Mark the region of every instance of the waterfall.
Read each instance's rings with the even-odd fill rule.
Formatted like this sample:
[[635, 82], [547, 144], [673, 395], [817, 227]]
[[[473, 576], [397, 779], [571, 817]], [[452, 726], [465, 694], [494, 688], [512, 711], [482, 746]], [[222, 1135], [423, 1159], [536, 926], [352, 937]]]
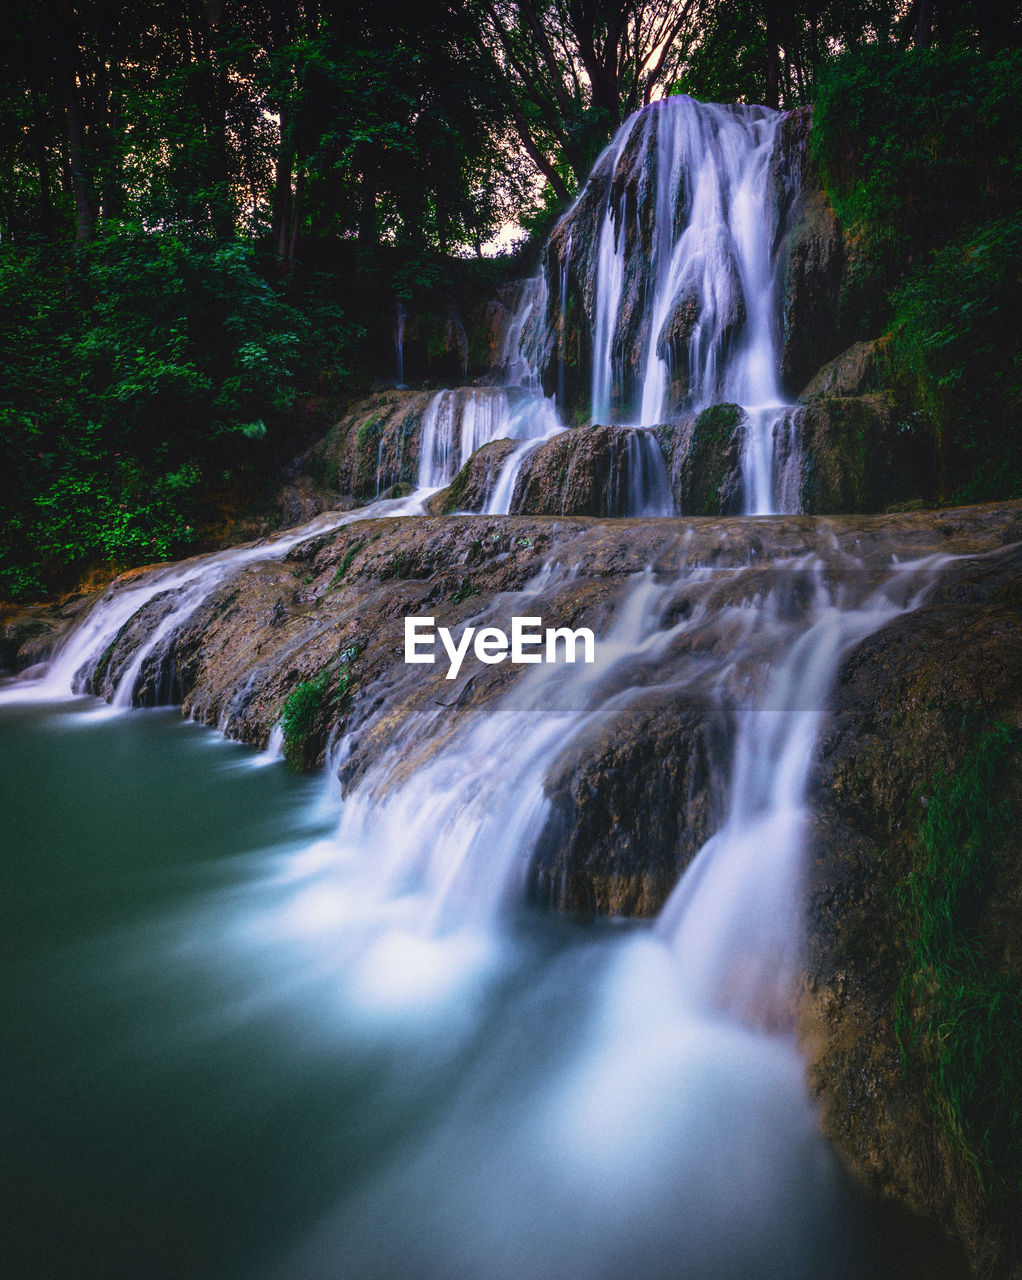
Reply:
[[[473, 1083], [450, 1109], [424, 1115], [410, 1142], [380, 1162], [368, 1184], [343, 1197], [279, 1273], [295, 1280], [322, 1280], [339, 1273], [379, 1278], [400, 1274], [614, 1278], [632, 1272], [668, 1279], [681, 1251], [693, 1278], [861, 1276], [849, 1243], [827, 1253], [821, 1237], [842, 1232], [835, 1170], [817, 1133], [791, 1031], [791, 983], [798, 963], [806, 785], [817, 730], [839, 659], [853, 643], [919, 602], [944, 560], [940, 556], [878, 570], [849, 552], [827, 548], [769, 564], [688, 562], [672, 573], [636, 575], [600, 638], [597, 664], [532, 668], [505, 697], [444, 736], [442, 708], [416, 718], [344, 799], [336, 831], [247, 893], [231, 945], [245, 974], [285, 966], [287, 990], [302, 980], [324, 981], [330, 1017], [353, 1021], [359, 1042], [379, 1051], [394, 1040], [399, 1080], [430, 1029], [437, 1059], [472, 1051]], [[550, 814], [544, 779], [567, 745], [623, 710], [650, 682], [677, 695], [706, 694], [735, 725], [727, 808], [722, 825], [692, 862], [654, 929], [589, 944], [553, 963], [524, 990], [516, 986], [514, 927], [534, 848]], [[572, 573], [553, 559], [513, 602], [513, 612], [529, 612]], [[515, 1010], [514, 1025], [478, 1024], [472, 1010], [495, 999]], [[199, 919], [185, 950], [210, 953], [221, 931]], [[528, 1088], [518, 1088], [506, 1060], [531, 1063]], [[668, 1218], [646, 1221], [643, 1205], [671, 1203]], [[220, 941], [210, 964], [227, 964]], [[240, 910], [227, 899], [211, 912]]]
[[438, 489], [450, 483], [457, 472], [481, 446], [498, 439], [516, 439], [538, 443], [560, 429], [560, 422], [550, 416], [550, 404], [544, 397], [510, 388], [469, 388], [441, 391], [434, 396], [423, 413], [417, 483], [420, 489]]
[[[743, 514], [759, 515], [798, 510], [797, 453], [792, 414], [781, 390], [777, 267], [780, 232], [773, 182], [784, 159], [779, 137], [784, 114], [761, 107], [723, 106], [677, 96], [651, 104], [626, 121], [594, 166], [592, 175], [549, 239], [540, 276], [517, 284], [504, 305], [493, 366], [500, 387], [439, 390], [423, 415], [417, 481], [424, 490], [446, 486], [479, 446], [502, 437], [523, 442], [507, 457], [486, 509], [490, 514], [510, 512], [518, 478], [529, 455], [579, 413], [593, 423], [650, 429], [724, 402], [743, 407], [740, 447]], [[650, 437], [641, 470], [652, 488], [631, 490], [629, 514], [674, 514], [674, 503], [665, 499], [662, 467], [650, 458], [660, 445]], [[588, 403], [571, 405], [568, 383], [575, 387], [583, 370], [569, 365], [569, 350], [589, 362]], [[400, 380], [403, 312], [399, 309], [396, 336]]]
[[[569, 273], [589, 324], [592, 357], [590, 419], [648, 428], [720, 402], [739, 403], [746, 411], [743, 453], [744, 513], [767, 514], [791, 505], [790, 492], [781, 490], [774, 453], [774, 432], [785, 410], [779, 377], [776, 259], [777, 214], [772, 205], [771, 170], [778, 160], [778, 136], [783, 114], [758, 107], [724, 107], [678, 96], [654, 103], [628, 120], [597, 164], [591, 180], [565, 218], [564, 238], [572, 253], [558, 262], [548, 250], [548, 273], [559, 272], [560, 325], [568, 323]], [[578, 245], [584, 228], [594, 228], [592, 246], [581, 252]], [[558, 374], [559, 398], [564, 402], [563, 375]]]

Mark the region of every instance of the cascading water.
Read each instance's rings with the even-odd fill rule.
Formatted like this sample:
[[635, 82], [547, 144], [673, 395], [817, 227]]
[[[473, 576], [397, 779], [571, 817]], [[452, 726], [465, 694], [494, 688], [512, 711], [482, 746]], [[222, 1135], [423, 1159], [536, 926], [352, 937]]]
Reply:
[[[675, 573], [637, 575], [600, 640], [597, 664], [536, 667], [489, 713], [476, 716], [439, 752], [430, 752], [445, 712], [440, 708], [405, 726], [400, 744], [378, 759], [342, 804], [338, 830], [297, 857], [273, 860], [238, 905], [231, 894], [188, 922], [179, 947], [220, 986], [242, 982], [242, 1008], [260, 1000], [258, 974], [282, 971], [285, 989], [313, 986], [309, 1016], [322, 1007], [367, 1052], [394, 1056], [394, 1076], [374, 1105], [394, 1105], [394, 1089], [425, 1100], [452, 1062], [472, 1061], [472, 1083], [421, 1121], [398, 1151], [331, 1209], [273, 1273], [291, 1280], [320, 1280], [341, 1273], [364, 1277], [465, 1275], [478, 1278], [673, 1276], [680, 1250], [695, 1280], [865, 1276], [869, 1269], [845, 1222], [840, 1180], [817, 1134], [790, 1031], [791, 984], [799, 952], [798, 906], [806, 783], [817, 728], [839, 657], [850, 645], [919, 600], [940, 559], [871, 572], [845, 551], [760, 565], [682, 566]], [[693, 862], [654, 929], [572, 949], [526, 975], [515, 911], [550, 807], [543, 780], [565, 747], [622, 711], [652, 683], [664, 693], [709, 695], [736, 727], [729, 809], [719, 830]], [[529, 613], [572, 575], [553, 562], [503, 609]], [[491, 1025], [485, 1012], [497, 1000], [511, 1014]], [[413, 1061], [421, 1077], [399, 1086]], [[495, 619], [488, 609], [465, 625]]]
[[[677, 96], [654, 104], [628, 120], [598, 163], [590, 183], [566, 218], [572, 258], [554, 262], [561, 275], [560, 324], [567, 323], [567, 276], [573, 267], [590, 328], [592, 420], [651, 427], [720, 402], [739, 403], [746, 411], [743, 465], [745, 514], [766, 514], [790, 507], [790, 496], [778, 474], [773, 437], [786, 408], [780, 388], [775, 247], [777, 214], [772, 205], [771, 167], [778, 162], [778, 134], [783, 114], [756, 107], [723, 107]], [[596, 243], [587, 256], [578, 252], [579, 228], [595, 225]]]
[[399, 301], [396, 310], [395, 333], [396, 376], [396, 385], [399, 389], [404, 387], [404, 334], [407, 316], [406, 308], [403, 302]]
[[[443, 703], [411, 715], [342, 801], [332, 832], [251, 858], [222, 892], [204, 881], [202, 895], [149, 932], [150, 921], [93, 980], [168, 1018], [198, 991], [211, 993], [203, 1009], [154, 1034], [153, 1059], [176, 1054], [175, 1066], [253, 1022], [270, 1022], [251, 1108], [292, 1114], [313, 1085], [330, 1101], [301, 1142], [318, 1153], [302, 1187], [265, 1196], [299, 1202], [286, 1239], [245, 1273], [306, 1280], [422, 1278], [662, 1280], [863, 1277], [870, 1266], [856, 1251], [841, 1182], [806, 1098], [791, 1026], [792, 983], [798, 967], [807, 780], [829, 686], [848, 647], [918, 601], [941, 560], [892, 565], [890, 546], [867, 562], [830, 534], [766, 565], [758, 556], [689, 557], [681, 530], [675, 562], [637, 575], [607, 606], [594, 665], [553, 663], [528, 670], [501, 699], [474, 705], [469, 674]], [[759, 515], [786, 503], [772, 444], [780, 403], [767, 179], [780, 117], [759, 108], [716, 108], [677, 99], [646, 109], [615, 140], [566, 222], [554, 303], [563, 330], [578, 274], [592, 268], [592, 418], [621, 415], [642, 428], [726, 398], [746, 406], [745, 508]], [[520, 912], [538, 847], [551, 828], [550, 776], [564, 753], [651, 692], [679, 702], [699, 696], [731, 731], [731, 765], [712, 781], [727, 800], [719, 826], [691, 863], [653, 928], [599, 930], [556, 944]], [[129, 707], [142, 672], [215, 589], [238, 573], [356, 519], [421, 512], [421, 495], [322, 518], [269, 542], [173, 565], [115, 586], [81, 619], [45, 671], [7, 686], [0, 703], [66, 697], [87, 679], [142, 608], [166, 606], [117, 677], [113, 705]], [[564, 343], [552, 355], [547, 282], [523, 285], [500, 353], [505, 386], [438, 392], [422, 420], [418, 482], [427, 491], [448, 483], [478, 447], [503, 436], [517, 440], [489, 499], [490, 512], [507, 513], [527, 454], [564, 428], [540, 383], [542, 360], [557, 359], [557, 393], [565, 395]], [[553, 558], [526, 587], [499, 594], [464, 626], [535, 614], [576, 581], [553, 536]], [[645, 430], [628, 438], [629, 513], [670, 514], [672, 502], [655, 437]], [[329, 775], [392, 710], [402, 683], [421, 678], [412, 666], [372, 692], [348, 736], [335, 744]], [[278, 726], [259, 764], [276, 759], [284, 738]], [[575, 228], [589, 201], [594, 244]], [[640, 244], [648, 254], [648, 282], [635, 267]]]
[[[276, 1107], [288, 1116], [314, 1080], [344, 1104], [298, 1137], [313, 1152], [318, 1208], [274, 1244], [275, 1256], [239, 1274], [286, 1280], [464, 1275], [472, 1280], [674, 1277], [681, 1256], [690, 1280], [866, 1278], [871, 1266], [855, 1239], [855, 1215], [804, 1092], [801, 1062], [791, 1035], [791, 982], [798, 963], [806, 783], [816, 733], [839, 658], [854, 642], [916, 603], [942, 561], [893, 564], [887, 544], [860, 560], [856, 530], [844, 542], [806, 532], [804, 553], [763, 562], [759, 555], [715, 550], [710, 563], [690, 553], [680, 530], [672, 560], [634, 577], [603, 617], [595, 662], [532, 667], [501, 699], [453, 718], [446, 699], [403, 721], [400, 734], [342, 800], [335, 830], [306, 845], [254, 856], [221, 892], [204, 876], [201, 896], [159, 925], [119, 939], [116, 960], [90, 944], [87, 969], [96, 988], [158, 1010], [152, 1060], [180, 1065], [251, 1024], [270, 1027], [273, 1047], [259, 1050], [259, 1091], [231, 1107]], [[655, 928], [579, 934], [560, 947], [520, 917], [531, 861], [552, 816], [546, 781], [561, 755], [654, 690], [663, 699], [702, 698], [733, 731], [731, 775], [716, 782], [727, 803], [720, 826], [686, 871]], [[180, 587], [175, 614], [194, 607], [190, 588], [205, 571], [208, 589], [223, 579], [216, 559], [174, 569], [103, 599], [56, 664], [67, 672], [72, 651], [96, 661], [131, 607]], [[495, 596], [467, 626], [544, 613], [550, 600], [573, 595], [576, 572], [555, 556], [525, 588]], [[334, 750], [330, 775], [420, 675], [405, 667]], [[206, 991], [203, 1009], [178, 1026], [172, 1012]], [[283, 548], [271, 546], [235, 552], [234, 569]], [[450, 692], [455, 707], [472, 685], [470, 672]], [[131, 1071], [156, 1070], [134, 1045]], [[346, 1173], [355, 1143], [357, 1176]]]
[[168, 606], [165, 616], [137, 649], [130, 664], [117, 683], [112, 705], [123, 709], [131, 706], [138, 675], [146, 659], [172, 636], [217, 587], [252, 564], [282, 558], [302, 542], [354, 522], [381, 516], [397, 516], [422, 512], [419, 493], [404, 499], [378, 501], [354, 512], [324, 514], [299, 527], [253, 545], [238, 547], [170, 565], [148, 574], [142, 584], [134, 586], [118, 579], [72, 630], [40, 672], [32, 669], [0, 692], [0, 702], [61, 700], [81, 691], [100, 660], [126, 624], [157, 596], [166, 595]]

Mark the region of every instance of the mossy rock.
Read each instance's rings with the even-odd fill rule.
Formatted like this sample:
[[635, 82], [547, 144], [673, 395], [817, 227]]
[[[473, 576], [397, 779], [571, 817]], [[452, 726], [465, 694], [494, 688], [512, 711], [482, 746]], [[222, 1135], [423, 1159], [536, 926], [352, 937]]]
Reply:
[[799, 397], [800, 403], [823, 397], [854, 397], [876, 393], [882, 388], [882, 354], [885, 343], [882, 339], [856, 343], [827, 364], [818, 369]]
[[612, 718], [570, 742], [547, 774], [544, 787], [551, 806], [530, 865], [530, 892], [535, 899], [561, 910], [648, 917], [658, 914], [686, 866], [720, 824], [724, 808], [724, 781], [731, 747], [721, 712], [707, 701], [670, 691], [643, 692]]
[[320, 487], [362, 502], [378, 497], [397, 484], [415, 484], [418, 466], [418, 439], [422, 418], [433, 396], [432, 392], [389, 390], [356, 402], [320, 443], [313, 447], [301, 460], [302, 467]]
[[932, 462], [919, 448], [919, 441], [901, 429], [892, 399], [887, 393], [852, 397], [825, 396], [813, 399], [796, 411], [796, 423], [803, 460], [799, 497], [800, 509], [807, 514], [876, 513], [913, 499], [924, 490]]
[[692, 422], [678, 470], [678, 499], [683, 515], [714, 516], [738, 513], [741, 509], [742, 495], [742, 451], [746, 421], [744, 411], [737, 404], [718, 404], [705, 409]]
[[631, 478], [630, 471], [635, 455], [630, 447], [638, 429], [605, 425], [593, 425], [570, 429], [543, 443], [525, 458], [516, 483], [511, 505], [512, 515], [581, 515], [614, 517], [627, 515]]
[[454, 478], [451, 484], [428, 499], [425, 505], [428, 513], [432, 515], [447, 515], [459, 511], [480, 511], [485, 508], [497, 483], [504, 464], [519, 442], [507, 439], [499, 439], [488, 443], [476, 450]]

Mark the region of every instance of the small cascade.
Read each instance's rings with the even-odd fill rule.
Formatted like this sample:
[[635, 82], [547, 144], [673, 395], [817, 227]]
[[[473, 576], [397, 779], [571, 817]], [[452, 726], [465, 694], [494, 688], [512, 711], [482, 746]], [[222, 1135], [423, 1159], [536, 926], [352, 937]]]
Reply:
[[[622, 193], [619, 204], [614, 204], [612, 194], [608, 196], [600, 233], [597, 253], [593, 334], [593, 363], [591, 405], [591, 419], [598, 424], [612, 420], [612, 394], [615, 385], [612, 343], [616, 327], [624, 277], [625, 259], [623, 231], [626, 195]], [[633, 121], [624, 125], [612, 146], [613, 168], [617, 166], [631, 131]], [[566, 293], [571, 259], [564, 263], [562, 291], [565, 301], [562, 307], [562, 323], [566, 322]]]
[[[560, 270], [559, 313], [563, 323], [567, 313], [568, 283], [570, 275], [571, 257], [571, 236], [569, 232], [566, 238], [563, 261]], [[563, 404], [565, 399], [566, 371], [566, 355], [563, 342], [558, 348], [557, 385], [557, 391], [556, 402]]]
[[[515, 1011], [493, 1051], [490, 1078], [476, 1065], [469, 1097], [423, 1119], [409, 1143], [353, 1195], [345, 1194], [296, 1253], [287, 1276], [324, 1280], [331, 1275], [490, 1274], [485, 1260], [501, 1249], [502, 1275], [620, 1276], [642, 1258], [642, 1274], [668, 1277], [682, 1248], [698, 1280], [726, 1275], [755, 1280], [769, 1254], [772, 1273], [813, 1280], [822, 1248], [808, 1222], [840, 1223], [838, 1182], [819, 1136], [791, 1031], [791, 983], [801, 941], [798, 891], [804, 858], [805, 790], [816, 734], [839, 660], [857, 640], [919, 602], [942, 562], [939, 557], [872, 571], [848, 552], [831, 549], [761, 566], [736, 562], [637, 575], [620, 598], [593, 665], [538, 666], [433, 751], [444, 711], [426, 712], [366, 773], [343, 801], [336, 832], [270, 876], [259, 892], [263, 911], [239, 930], [247, 970], [267, 967], [266, 946], [324, 982], [331, 1016], [354, 1020], [359, 1042], [396, 1043], [403, 1071], [426, 1028], [442, 1027], [440, 1058], [468, 1044], [488, 1062], [489, 1035], [469, 1041], [490, 998]], [[656, 681], [676, 695], [709, 697], [733, 726], [733, 759], [725, 820], [693, 861], [654, 929], [604, 939], [548, 967], [517, 996], [501, 975], [516, 964], [516, 917], [535, 848], [551, 816], [545, 778], [571, 742], [592, 734]], [[553, 561], [515, 600], [514, 613], [539, 612], [543, 593], [568, 575]], [[512, 1045], [545, 1043], [552, 1022], [557, 1046], [534, 1060], [524, 1089], [507, 1085], [521, 1067]], [[846, 1265], [843, 1248], [828, 1256], [827, 1274], [864, 1277], [866, 1265]], [[650, 1221], [622, 1213], [621, 1204], [671, 1206]], [[699, 657], [670, 664], [679, 650]], [[612, 1220], [615, 1245], [600, 1223]]]
[[[142, 666], [154, 655], [167, 647], [174, 635], [212, 592], [253, 564], [282, 558], [302, 542], [360, 520], [421, 513], [421, 506], [417, 493], [407, 498], [377, 501], [353, 512], [328, 512], [303, 525], [266, 540], [166, 566], [147, 573], [139, 585], [131, 585], [133, 578], [116, 580], [63, 641], [42, 672], [32, 672], [0, 691], [0, 703], [60, 700], [84, 692], [97, 667], [127, 625], [150, 603], [163, 596], [167, 611], [135, 649], [130, 664], [118, 678], [111, 705], [121, 710], [131, 707]], [[173, 689], [167, 689], [168, 701], [173, 701]]]
[[501, 388], [469, 388], [441, 391], [433, 397], [422, 418], [418, 481], [419, 488], [436, 489], [449, 484], [457, 472], [478, 448], [495, 439], [506, 438], [514, 432], [515, 425], [508, 396]]
[[[733, 799], [724, 824], [698, 854], [659, 917], [656, 932], [671, 947], [688, 1000], [710, 1013], [726, 1013], [750, 1025], [787, 1026], [803, 942], [801, 886], [804, 880], [805, 837], [808, 821], [806, 789], [818, 733], [841, 655], [898, 614], [916, 608], [948, 557], [932, 556], [873, 578], [853, 563], [837, 574], [814, 555], [803, 565], [777, 566], [783, 585], [763, 602], [764, 626], [789, 633], [785, 644], [767, 672], [760, 697], [739, 710], [730, 791]], [[796, 626], [782, 619], [791, 611], [795, 595], [808, 590], [809, 604]]]
[[629, 434], [627, 441], [629, 493], [625, 514], [636, 516], [671, 516], [675, 514], [675, 506], [663, 454], [654, 436], [646, 432], [637, 431]]

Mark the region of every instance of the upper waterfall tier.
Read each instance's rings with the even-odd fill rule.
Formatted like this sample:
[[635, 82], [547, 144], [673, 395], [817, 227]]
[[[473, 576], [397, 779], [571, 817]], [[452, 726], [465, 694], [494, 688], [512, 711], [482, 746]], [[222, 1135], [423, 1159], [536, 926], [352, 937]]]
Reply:
[[725, 400], [759, 409], [782, 403], [778, 264], [791, 185], [779, 171], [786, 162], [779, 139], [783, 114], [765, 108], [703, 104], [686, 97], [674, 97], [650, 105], [627, 121], [599, 160], [580, 197], [554, 230], [545, 254], [547, 308], [545, 344], [540, 360], [545, 388], [557, 395], [564, 416], [586, 410], [593, 421], [654, 425], [682, 412]]

